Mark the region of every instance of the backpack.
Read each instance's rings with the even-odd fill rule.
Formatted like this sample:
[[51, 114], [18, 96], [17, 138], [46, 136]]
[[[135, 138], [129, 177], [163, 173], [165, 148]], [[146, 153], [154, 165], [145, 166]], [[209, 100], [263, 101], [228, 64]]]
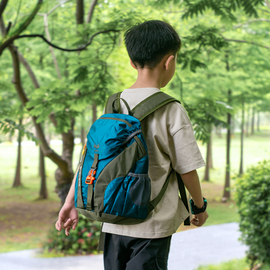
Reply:
[[[130, 110], [129, 106], [125, 100], [120, 97], [121, 92], [109, 97], [105, 110], [105, 114], [93, 123], [87, 136], [87, 141], [83, 149], [78, 168], [75, 186], [75, 208], [82, 214], [90, 219], [102, 222], [127, 225], [140, 223], [144, 221], [148, 215], [156, 206], [162, 198], [169, 183], [170, 174], [167, 178], [162, 188], [156, 198], [150, 201], [151, 189], [151, 182], [148, 176], [148, 159], [147, 146], [141, 128], [141, 121], [146, 117], [159, 108], [171, 102], [180, 102], [162, 92], [155, 93], [138, 104], [134, 109]], [[179, 174], [177, 174], [181, 196], [184, 203], [188, 210], [188, 207], [184, 185]], [[124, 114], [120, 113], [120, 100], [123, 101], [128, 110], [128, 114]], [[185, 225], [190, 220], [186, 220]]]

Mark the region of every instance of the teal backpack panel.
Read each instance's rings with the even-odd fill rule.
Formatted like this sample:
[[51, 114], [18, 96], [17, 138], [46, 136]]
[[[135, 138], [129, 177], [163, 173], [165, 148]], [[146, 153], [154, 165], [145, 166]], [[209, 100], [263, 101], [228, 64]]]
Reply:
[[[75, 189], [75, 207], [80, 208], [78, 204], [78, 190], [80, 182], [82, 195], [83, 209], [86, 210], [89, 203], [89, 188], [94, 189], [90, 193], [92, 196], [90, 204], [90, 211], [94, 212], [98, 211], [97, 216], [102, 213], [124, 217], [129, 217], [139, 219], [146, 219], [148, 212], [148, 203], [151, 193], [151, 189], [150, 180], [148, 176], [148, 162], [147, 147], [141, 129], [140, 121], [132, 116], [121, 114], [105, 114], [92, 125], [88, 134], [86, 146], [84, 149], [85, 153], [84, 161], [81, 167], [81, 173], [77, 174]], [[137, 144], [137, 148], [142, 148], [145, 155], [141, 159], [137, 156], [128, 157], [135, 160], [129, 163], [129, 168], [125, 168], [122, 176], [118, 177], [120, 171], [109, 168], [109, 173], [112, 177], [104, 190], [96, 192], [96, 186], [99, 185], [99, 177], [102, 172], [107, 169], [109, 164], [122, 153], [126, 149], [133, 144]], [[94, 182], [90, 185], [83, 181], [89, 174], [90, 169], [95, 169]], [[103, 205], [102, 209], [95, 208], [94, 200], [98, 197], [103, 197]], [[92, 167], [96, 155], [98, 158], [96, 168]], [[81, 174], [81, 181], [79, 179]]]

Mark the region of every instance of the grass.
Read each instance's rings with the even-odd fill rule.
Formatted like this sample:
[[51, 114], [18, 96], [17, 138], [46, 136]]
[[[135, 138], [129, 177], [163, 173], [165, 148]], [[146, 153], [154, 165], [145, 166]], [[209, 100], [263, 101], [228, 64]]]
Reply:
[[209, 205], [208, 209], [207, 211], [209, 215], [209, 219], [207, 221], [206, 225], [213, 225], [225, 223], [234, 222], [238, 222], [239, 220], [239, 216], [237, 210], [237, 208], [233, 202], [229, 203], [223, 204], [215, 202], [211, 202]]
[[[244, 138], [244, 171], [249, 166], [258, 162], [264, 159], [270, 159], [270, 130], [265, 130], [257, 133], [255, 135]], [[215, 183], [223, 185], [225, 176], [225, 163], [226, 149], [225, 147], [226, 135], [223, 133], [221, 138], [215, 135], [213, 141], [213, 148], [212, 152], [213, 156], [213, 163], [214, 169], [211, 170], [210, 176], [210, 180]], [[231, 142], [231, 175], [236, 175], [239, 173], [240, 157], [240, 134], [233, 134]], [[206, 146], [199, 144], [200, 149], [204, 159], [206, 155], [205, 152]], [[204, 173], [204, 168], [197, 170], [201, 179], [203, 179]]]
[[[246, 259], [243, 259], [239, 260], [234, 260], [216, 265], [201, 266], [195, 270], [249, 270], [250, 268], [250, 266]], [[257, 269], [264, 270], [270, 270], [270, 266], [268, 265], [263, 265]]]
[[[0, 252], [37, 248], [41, 247], [41, 244], [46, 238], [48, 230], [52, 227], [56, 219], [61, 202], [54, 191], [56, 183], [54, 179], [54, 173], [57, 166], [47, 158], [46, 162], [47, 187], [49, 195], [49, 199], [45, 200], [38, 200], [40, 184], [40, 178], [38, 175], [38, 160], [39, 148], [36, 146], [22, 146], [22, 182], [23, 186], [18, 188], [11, 188], [15, 174], [16, 164], [17, 148], [9, 143], [2, 143], [0, 146], [0, 162], [1, 166], [0, 175], [0, 239], [1, 241]], [[208, 212], [210, 216], [205, 226], [210, 225], [239, 221], [239, 217], [237, 213], [237, 209], [233, 201], [225, 203], [220, 202], [222, 196], [225, 171], [225, 135], [221, 138], [214, 136], [213, 145], [213, 154], [214, 168], [210, 172], [211, 182], [202, 182], [204, 196], [209, 200]], [[245, 139], [244, 162], [245, 168], [251, 164], [255, 164], [261, 160], [270, 158], [270, 130], [266, 130]], [[237, 174], [239, 165], [240, 147], [240, 139], [237, 133], [232, 139], [231, 159], [232, 175]], [[81, 145], [76, 145], [75, 148], [73, 164], [75, 170], [81, 149]], [[56, 152], [60, 153], [62, 145], [52, 146]], [[202, 168], [198, 170], [200, 179], [203, 179], [204, 169]], [[205, 146], [199, 144], [203, 157], [205, 157]], [[181, 226], [178, 230], [184, 230], [188, 228]], [[231, 182], [233, 187], [233, 179]]]
[[198, 270], [248, 270], [250, 269], [248, 264], [245, 259], [241, 259], [243, 260], [234, 260], [224, 263], [216, 265], [202, 266], [197, 269]]

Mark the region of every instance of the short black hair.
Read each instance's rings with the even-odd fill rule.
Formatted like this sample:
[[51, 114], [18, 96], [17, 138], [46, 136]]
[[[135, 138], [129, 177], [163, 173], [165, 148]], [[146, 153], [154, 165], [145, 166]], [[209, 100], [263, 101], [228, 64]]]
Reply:
[[136, 25], [127, 30], [124, 35], [125, 40], [125, 44], [130, 58], [136, 67], [144, 68], [146, 66], [150, 68], [154, 68], [162, 59], [166, 54], [171, 53], [175, 55], [180, 50], [181, 46], [181, 41], [179, 36], [172, 26], [164, 21], [156, 20], [150, 20]]

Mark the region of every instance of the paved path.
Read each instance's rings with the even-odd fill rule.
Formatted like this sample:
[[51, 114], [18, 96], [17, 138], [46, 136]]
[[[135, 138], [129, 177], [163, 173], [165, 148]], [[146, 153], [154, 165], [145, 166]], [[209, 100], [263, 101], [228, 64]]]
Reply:
[[[245, 252], [247, 248], [238, 241], [240, 235], [237, 222], [219, 225], [209, 226], [199, 228], [178, 233], [173, 235], [169, 260], [169, 270], [194, 270], [200, 265], [215, 264], [234, 259], [239, 259], [245, 257]], [[38, 252], [37, 250], [28, 250], [22, 251], [4, 253], [0, 253], [0, 270], [85, 270], [103, 270], [102, 255], [88, 256], [81, 256], [57, 258], [37, 258]]]

